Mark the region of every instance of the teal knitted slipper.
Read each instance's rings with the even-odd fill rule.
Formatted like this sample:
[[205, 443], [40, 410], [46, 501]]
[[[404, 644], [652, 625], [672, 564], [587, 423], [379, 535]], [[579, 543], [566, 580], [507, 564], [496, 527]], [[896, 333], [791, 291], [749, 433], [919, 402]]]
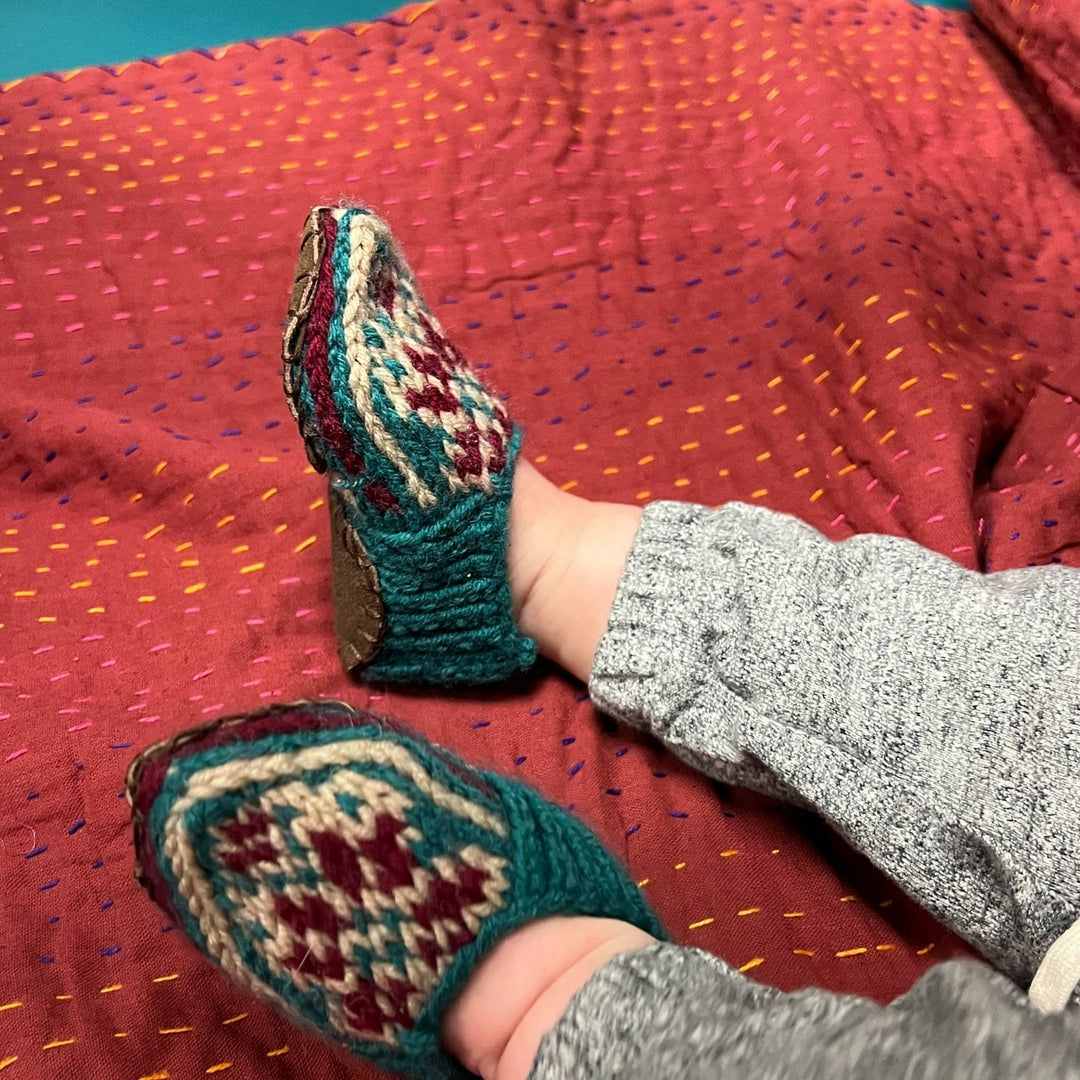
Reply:
[[386, 224], [364, 208], [319, 208], [309, 214], [284, 334], [283, 353], [286, 395], [314, 467], [329, 473], [336, 626], [342, 660], [348, 670], [363, 669], [368, 679], [443, 684], [476, 684], [500, 680], [533, 664], [537, 648], [514, 623], [506, 562], [508, 508], [520, 438], [500, 401], [487, 390], [424, 304], [411, 271], [398, 252]]
[[519, 783], [470, 767], [439, 748], [390, 728], [385, 722], [335, 703], [300, 703], [206, 724], [142, 752], [128, 773], [139, 881], [189, 938], [239, 984], [382, 1067], [426, 1080], [447, 1080], [468, 1075], [440, 1049], [440, 1018], [477, 965], [499, 939], [529, 921], [552, 915], [590, 915], [622, 919], [660, 938], [662, 930], [635, 886], [584, 825]]

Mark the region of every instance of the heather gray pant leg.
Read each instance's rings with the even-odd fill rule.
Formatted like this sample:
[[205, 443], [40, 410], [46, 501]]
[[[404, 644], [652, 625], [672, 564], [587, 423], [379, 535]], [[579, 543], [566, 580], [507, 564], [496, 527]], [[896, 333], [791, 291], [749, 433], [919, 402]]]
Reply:
[[1029, 1006], [1023, 992], [1049, 946], [1080, 914], [1080, 571], [1052, 566], [979, 576], [904, 539], [862, 535], [836, 545], [795, 519], [735, 503], [719, 510], [663, 502], [646, 510], [591, 676], [592, 697], [605, 712], [653, 734], [704, 773], [814, 808], [921, 904], [970, 941], [1013, 982], [974, 963], [941, 964], [889, 1008], [816, 990], [785, 994], [758, 986], [703, 953], [667, 945], [616, 960], [596, 975], [545, 1042], [533, 1077], [752, 1078], [811, 1077], [1080, 1077], [1080, 1011], [1044, 1018]]

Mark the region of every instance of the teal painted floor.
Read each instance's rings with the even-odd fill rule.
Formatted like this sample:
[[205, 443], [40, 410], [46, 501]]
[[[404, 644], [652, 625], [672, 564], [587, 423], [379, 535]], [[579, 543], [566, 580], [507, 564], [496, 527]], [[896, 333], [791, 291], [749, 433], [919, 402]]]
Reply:
[[96, 64], [111, 64], [198, 47], [212, 47], [252, 37], [264, 37], [370, 19], [399, 7], [405, 0], [157, 0], [101, 0], [97, 4], [70, 0], [0, 0], [0, 82], [47, 70], [63, 70]]
[[[96, 64], [111, 64], [198, 47], [212, 47], [248, 38], [270, 36], [370, 19], [398, 7], [404, 0], [185, 0], [102, 0], [96, 5], [65, 0], [0, 0], [0, 83], [41, 71], [63, 70]], [[940, 7], [967, 8], [968, 0], [923, 0]]]

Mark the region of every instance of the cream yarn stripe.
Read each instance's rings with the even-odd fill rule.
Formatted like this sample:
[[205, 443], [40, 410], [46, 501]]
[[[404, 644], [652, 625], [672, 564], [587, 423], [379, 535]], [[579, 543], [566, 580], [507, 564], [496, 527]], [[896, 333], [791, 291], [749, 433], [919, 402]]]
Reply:
[[437, 502], [435, 495], [414, 470], [407, 456], [387, 430], [374, 408], [371, 391], [371, 360], [369, 348], [363, 334], [364, 310], [372, 256], [375, 250], [375, 231], [370, 217], [357, 214], [351, 219], [350, 230], [349, 276], [347, 282], [343, 325], [349, 374], [349, 385], [358, 412], [375, 447], [398, 471], [411, 494], [422, 508], [429, 508]]

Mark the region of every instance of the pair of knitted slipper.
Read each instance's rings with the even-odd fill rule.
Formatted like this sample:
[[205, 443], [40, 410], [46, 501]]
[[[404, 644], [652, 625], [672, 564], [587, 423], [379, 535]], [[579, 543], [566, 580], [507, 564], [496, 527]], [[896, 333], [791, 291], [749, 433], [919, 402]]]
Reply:
[[[440, 1018], [479, 962], [502, 937], [530, 921], [557, 914], [619, 918], [660, 937], [663, 931], [631, 881], [584, 826], [519, 783], [479, 770], [377, 718], [335, 703], [302, 703], [206, 724], [141, 753], [128, 774], [139, 881], [194, 943], [241, 985], [386, 1069], [430, 1080], [466, 1075], [440, 1048]], [[383, 222], [362, 208], [315, 208], [307, 220], [284, 336], [285, 389], [313, 466], [328, 473], [336, 631], [343, 664], [376, 680], [472, 685], [500, 680], [532, 664], [537, 649], [514, 624], [506, 564], [507, 518], [520, 433], [439, 327]]]

